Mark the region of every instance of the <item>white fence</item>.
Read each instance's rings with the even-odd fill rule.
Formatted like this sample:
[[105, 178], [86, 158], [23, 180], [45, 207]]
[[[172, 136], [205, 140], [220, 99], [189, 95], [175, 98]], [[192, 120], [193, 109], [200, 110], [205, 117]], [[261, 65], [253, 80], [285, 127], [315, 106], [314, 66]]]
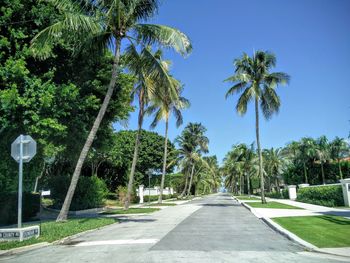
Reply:
[[[136, 191], [137, 196], [139, 196], [140, 202], [141, 203], [145, 202], [144, 201], [144, 196], [155, 195], [160, 195], [160, 189], [159, 187], [149, 188], [144, 188], [143, 184], [142, 186], [141, 184], [138, 189]], [[163, 189], [163, 195], [170, 195], [174, 194], [174, 192], [173, 188], [172, 188], [167, 187]]]

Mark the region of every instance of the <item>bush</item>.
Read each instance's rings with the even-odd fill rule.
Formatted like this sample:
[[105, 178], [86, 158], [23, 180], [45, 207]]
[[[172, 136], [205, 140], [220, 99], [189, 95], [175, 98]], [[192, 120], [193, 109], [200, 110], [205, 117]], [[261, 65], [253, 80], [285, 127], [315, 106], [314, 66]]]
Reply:
[[289, 197], [288, 191], [287, 189], [283, 189], [281, 192], [281, 193], [276, 192], [266, 193], [265, 194], [266, 198], [267, 197], [278, 199], [288, 199]]
[[[0, 193], [0, 224], [13, 224], [17, 222], [18, 208], [18, 193]], [[32, 218], [36, 216], [36, 215], [40, 210], [40, 194], [36, 193], [32, 193], [24, 192], [22, 196], [22, 220], [27, 221]]]
[[[101, 207], [103, 204], [103, 200], [106, 196], [108, 194], [108, 190], [104, 181], [95, 176], [89, 177], [81, 176], [79, 179], [73, 198], [70, 208], [71, 211], [74, 211], [87, 209]], [[53, 208], [60, 209], [62, 206], [68, 189], [70, 184], [71, 178], [68, 176], [55, 176], [49, 179], [49, 186], [51, 190], [51, 197], [53, 200]]]
[[320, 205], [332, 207], [339, 206], [344, 206], [344, 202], [343, 198], [342, 189], [340, 185], [333, 185], [331, 186], [326, 186], [308, 187], [302, 188], [298, 190], [297, 199], [297, 201], [314, 204], [316, 205]]

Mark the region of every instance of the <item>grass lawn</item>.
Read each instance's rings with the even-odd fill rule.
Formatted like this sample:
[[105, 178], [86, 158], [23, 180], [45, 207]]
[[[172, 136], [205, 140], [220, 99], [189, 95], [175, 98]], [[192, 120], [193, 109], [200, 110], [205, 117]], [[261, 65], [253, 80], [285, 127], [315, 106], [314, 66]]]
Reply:
[[304, 209], [302, 208], [301, 208], [285, 204], [277, 202], [272, 201], [265, 204], [260, 203], [262, 202], [251, 202], [247, 204], [250, 206], [256, 208], [263, 208], [280, 209]]
[[[82, 219], [70, 219], [66, 222], [62, 223], [57, 223], [54, 221], [43, 222], [41, 225], [41, 233], [40, 237], [36, 239], [34, 238], [20, 242], [17, 241], [3, 242], [0, 243], [0, 250], [5, 250], [18, 247], [25, 246], [37, 243], [44, 242], [52, 242], [63, 238], [69, 236], [85, 231], [97, 228], [117, 222], [114, 218], [84, 218]], [[25, 224], [25, 226], [34, 225], [32, 224]]]
[[290, 217], [273, 218], [273, 222], [274, 221], [291, 232], [295, 234], [301, 238], [314, 245], [321, 248], [328, 247], [350, 247], [350, 220], [343, 217], [327, 215], [323, 216], [312, 216]]
[[260, 199], [256, 197], [244, 196], [235, 196], [235, 198], [237, 198], [239, 200], [260, 200]]
[[102, 214], [131, 214], [146, 213], [150, 213], [161, 210], [158, 208], [129, 208], [128, 210], [118, 209], [116, 209], [108, 211], [103, 212]]
[[[176, 203], [164, 202], [160, 204], [158, 203], [151, 204], [150, 206], [176, 206], [177, 204]], [[145, 205], [145, 206], [149, 206], [147, 205], [149, 204]]]

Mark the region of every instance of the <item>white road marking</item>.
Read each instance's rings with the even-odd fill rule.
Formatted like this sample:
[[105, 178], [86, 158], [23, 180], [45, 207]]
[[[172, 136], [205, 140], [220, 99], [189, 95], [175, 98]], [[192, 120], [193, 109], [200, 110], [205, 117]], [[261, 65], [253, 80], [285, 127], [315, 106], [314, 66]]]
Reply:
[[159, 241], [158, 239], [127, 239], [123, 240], [113, 240], [95, 241], [91, 241], [79, 243], [73, 246], [79, 247], [90, 246], [113, 245], [121, 245], [140, 244], [151, 244], [155, 243]]

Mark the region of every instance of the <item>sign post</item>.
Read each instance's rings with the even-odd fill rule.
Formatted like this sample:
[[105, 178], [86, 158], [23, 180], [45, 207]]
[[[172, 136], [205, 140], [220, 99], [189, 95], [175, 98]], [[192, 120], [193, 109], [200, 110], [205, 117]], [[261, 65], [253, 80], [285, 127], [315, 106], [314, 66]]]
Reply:
[[22, 228], [22, 196], [23, 174], [23, 164], [24, 162], [28, 162], [35, 156], [36, 152], [36, 143], [32, 138], [31, 136], [27, 135], [21, 135], [12, 143], [11, 148], [11, 155], [19, 164], [19, 173], [18, 196], [18, 218], [17, 222], [18, 224], [18, 228]]

